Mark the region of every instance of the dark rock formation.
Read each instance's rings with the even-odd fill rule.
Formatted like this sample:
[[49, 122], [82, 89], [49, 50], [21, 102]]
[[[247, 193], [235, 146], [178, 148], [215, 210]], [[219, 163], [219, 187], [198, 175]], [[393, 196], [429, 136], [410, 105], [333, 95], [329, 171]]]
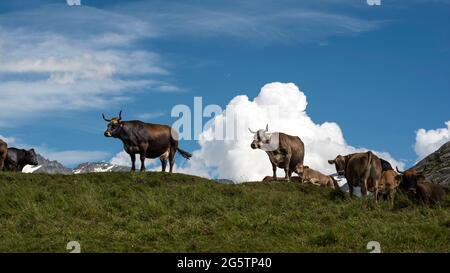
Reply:
[[414, 167], [420, 171], [424, 171], [425, 177], [435, 183], [447, 186], [450, 186], [450, 142], [445, 143], [440, 149], [435, 152], [431, 154], [421, 161]]

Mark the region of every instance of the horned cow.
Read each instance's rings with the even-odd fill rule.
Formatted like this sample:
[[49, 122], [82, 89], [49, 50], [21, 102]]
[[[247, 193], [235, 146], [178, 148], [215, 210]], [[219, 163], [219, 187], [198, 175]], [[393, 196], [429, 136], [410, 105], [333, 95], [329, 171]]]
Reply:
[[118, 118], [107, 119], [104, 114], [102, 116], [104, 120], [108, 122], [107, 128], [103, 135], [106, 137], [111, 137], [120, 139], [123, 143], [125, 151], [130, 155], [132, 166], [130, 171], [135, 171], [136, 154], [140, 155], [141, 165], [141, 172], [145, 171], [145, 159], [149, 158], [153, 159], [159, 157], [162, 165], [162, 171], [165, 172], [168, 159], [169, 160], [170, 168], [170, 173], [172, 173], [175, 160], [175, 155], [177, 151], [186, 159], [190, 159], [193, 155], [183, 150], [178, 147], [178, 133], [169, 126], [157, 124], [146, 123], [137, 120], [127, 121], [122, 121], [121, 110]]
[[304, 150], [305, 152], [304, 144], [300, 138], [296, 136], [292, 136], [279, 132], [269, 133], [268, 124], [265, 129], [262, 129], [255, 132], [250, 129], [249, 130], [254, 136], [254, 140], [251, 144], [251, 149], [260, 149], [266, 152], [272, 165], [273, 179], [277, 181], [277, 177], [276, 173], [278, 167], [285, 171], [285, 179], [289, 182], [293, 172], [298, 164], [303, 164], [304, 160]]
[[425, 178], [424, 174], [425, 170], [423, 171], [419, 171], [415, 168], [402, 172], [398, 170], [397, 166], [397, 171], [402, 175], [401, 180], [400, 187], [405, 191], [411, 194], [421, 203], [427, 205], [435, 205], [441, 201], [445, 196], [445, 189], [441, 185], [433, 183]]

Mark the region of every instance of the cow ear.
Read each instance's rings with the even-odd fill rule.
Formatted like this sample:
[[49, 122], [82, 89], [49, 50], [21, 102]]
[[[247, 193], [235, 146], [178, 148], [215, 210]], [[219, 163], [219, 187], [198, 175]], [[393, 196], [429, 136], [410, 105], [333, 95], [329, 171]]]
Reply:
[[331, 164], [335, 164], [335, 160], [328, 160], [328, 163]]

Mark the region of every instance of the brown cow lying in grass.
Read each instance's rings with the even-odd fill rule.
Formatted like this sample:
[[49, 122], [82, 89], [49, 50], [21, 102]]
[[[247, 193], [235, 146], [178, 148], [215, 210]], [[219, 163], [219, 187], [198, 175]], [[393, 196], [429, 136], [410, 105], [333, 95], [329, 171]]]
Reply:
[[325, 175], [307, 166], [304, 166], [300, 164], [299, 163], [296, 167], [295, 171], [299, 176], [302, 182], [302, 183], [309, 182], [315, 185], [317, 185], [334, 189], [339, 189], [339, 185], [338, 185], [336, 180], [333, 177]]
[[430, 205], [432, 206], [438, 204], [445, 196], [445, 188], [438, 184], [433, 183], [427, 180], [424, 175], [424, 171], [418, 171], [417, 169], [413, 168], [404, 172], [399, 171], [397, 167], [397, 170], [402, 176], [400, 187], [407, 192], [412, 193], [419, 202], [425, 205]]

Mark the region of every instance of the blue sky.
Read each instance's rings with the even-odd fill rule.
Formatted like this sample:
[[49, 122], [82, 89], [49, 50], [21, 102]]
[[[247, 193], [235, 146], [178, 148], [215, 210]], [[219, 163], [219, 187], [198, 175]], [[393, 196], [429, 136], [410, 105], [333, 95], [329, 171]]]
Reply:
[[[308, 101], [307, 113], [317, 123], [332, 121], [338, 123], [350, 145], [389, 152], [394, 158], [413, 164], [418, 157], [414, 149], [416, 130], [442, 128], [450, 118], [450, 1], [382, 1], [382, 6], [368, 6], [364, 0], [344, 1], [248, 1], [109, 1], [81, 0], [82, 7], [70, 7], [62, 0], [35, 0], [31, 5], [29, 1], [0, 1], [0, 98], [5, 106], [0, 113], [0, 134], [19, 146], [36, 147], [46, 155], [65, 162], [72, 167], [84, 161], [110, 160], [122, 147], [121, 141], [103, 138], [106, 123], [101, 118], [102, 111], [111, 116], [123, 109], [125, 119], [143, 119], [150, 122], [171, 124], [177, 119], [170, 117], [170, 110], [177, 104], [193, 105], [193, 96], [203, 96], [203, 104], [217, 104], [225, 107], [235, 96], [243, 94], [255, 98], [264, 84], [272, 82], [293, 82], [306, 94]], [[183, 141], [180, 146], [191, 151], [199, 148], [197, 141]]]

